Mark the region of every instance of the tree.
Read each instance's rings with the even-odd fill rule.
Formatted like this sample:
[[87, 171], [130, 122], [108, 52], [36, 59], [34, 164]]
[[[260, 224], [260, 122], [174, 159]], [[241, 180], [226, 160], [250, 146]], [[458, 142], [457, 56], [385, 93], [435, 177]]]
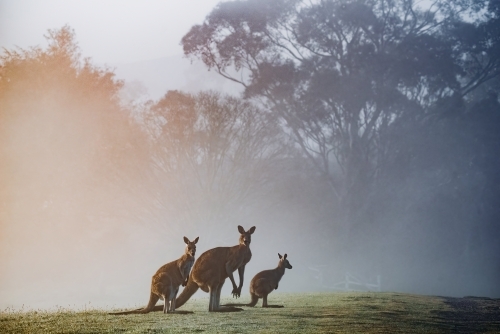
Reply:
[[204, 92], [194, 95], [170, 90], [164, 97], [150, 107], [145, 119], [145, 123], [153, 142], [152, 161], [158, 186], [156, 201], [161, 208], [160, 212], [170, 221], [169, 229], [178, 228], [180, 233], [191, 230], [195, 233], [202, 233], [207, 240], [216, 239], [223, 242], [227, 236], [229, 241], [234, 235], [234, 222], [244, 223], [250, 208], [257, 210], [259, 198], [266, 196], [285, 170], [283, 161], [291, 156], [291, 151], [287, 146], [283, 133], [275, 118], [256, 107], [247, 101], [213, 92]]
[[[113, 254], [112, 248], [125, 241], [122, 234], [126, 223], [137, 219], [141, 214], [141, 181], [146, 161], [145, 138], [138, 127], [130, 121], [128, 111], [121, 107], [118, 94], [123, 82], [117, 80], [111, 70], [93, 65], [90, 59], [81, 57], [74, 31], [67, 26], [57, 30], [50, 30], [46, 36], [48, 47], [35, 47], [27, 49], [3, 50], [0, 60], [0, 225], [2, 240], [3, 261], [20, 261], [37, 272], [39, 282], [50, 279], [53, 272], [65, 265], [65, 274], [79, 277], [76, 281], [97, 279], [99, 270], [90, 266], [86, 272], [73, 275], [73, 267], [67, 263], [76, 263], [98, 253]], [[4, 279], [15, 281], [19, 266], [13, 266], [9, 276]], [[38, 261], [43, 257], [50, 257], [54, 262]], [[21, 244], [24, 252], [18, 251]]]
[[[387, 138], [404, 123], [421, 122], [450, 110], [460, 112], [465, 97], [486, 82], [497, 76], [500, 67], [495, 47], [488, 46], [488, 52], [484, 53], [470, 44], [473, 39], [460, 38], [459, 27], [467, 26], [476, 36], [482, 32], [476, 25], [486, 21], [480, 14], [485, 5], [483, 1], [434, 1], [426, 8], [420, 8], [413, 0], [319, 1], [278, 0], [274, 1], [248, 0], [220, 3], [207, 17], [203, 24], [194, 26], [182, 39], [185, 55], [202, 60], [208, 68], [214, 69], [223, 76], [244, 85], [246, 98], [260, 98], [266, 106], [283, 120], [297, 144], [329, 183], [341, 219], [348, 228], [357, 222], [367, 220], [362, 215], [373, 196], [377, 179], [390, 156]], [[496, 37], [492, 30], [490, 35], [475, 42], [487, 47]], [[466, 25], [464, 17], [472, 17], [477, 20]], [[242, 75], [236, 76], [231, 74], [234, 68]]]

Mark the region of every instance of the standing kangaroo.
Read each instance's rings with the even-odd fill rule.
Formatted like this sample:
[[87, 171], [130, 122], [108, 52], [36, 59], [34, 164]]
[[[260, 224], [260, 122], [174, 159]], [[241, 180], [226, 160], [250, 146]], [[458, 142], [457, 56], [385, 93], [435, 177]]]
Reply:
[[[209, 312], [226, 312], [241, 311], [241, 308], [228, 307], [220, 308], [220, 296], [222, 287], [227, 277], [229, 277], [233, 286], [232, 295], [237, 298], [240, 296], [244, 277], [245, 266], [250, 260], [252, 255], [250, 250], [251, 236], [255, 230], [255, 226], [246, 231], [242, 226], [237, 226], [240, 233], [239, 244], [232, 247], [219, 247], [211, 249], [203, 253], [198, 259], [193, 267], [186, 286], [175, 302], [176, 307], [180, 307], [185, 304], [194, 293], [200, 288], [205, 292], [210, 292], [209, 307]], [[239, 278], [239, 286], [236, 285], [233, 275], [233, 273], [238, 268]], [[157, 307], [153, 310], [158, 310]]]
[[275, 269], [262, 271], [255, 275], [251, 281], [250, 285], [250, 289], [251, 301], [249, 304], [227, 304], [224, 306], [248, 306], [252, 307], [256, 305], [259, 298], [263, 298], [262, 307], [267, 308], [280, 308], [284, 306], [280, 305], [267, 305], [267, 297], [273, 290], [278, 289], [278, 284], [285, 272], [285, 268], [292, 269], [292, 267], [287, 259], [287, 253], [282, 257], [278, 252], [279, 260], [280, 258], [278, 265]]
[[114, 315], [137, 314], [141, 314], [148, 313], [154, 310], [155, 305], [159, 299], [166, 301], [162, 309], [164, 313], [170, 313], [175, 312], [176, 304], [176, 298], [180, 285], [186, 286], [191, 269], [195, 260], [196, 244], [200, 238], [198, 237], [191, 242], [187, 237], [183, 237], [186, 244], [185, 253], [177, 260], [168, 263], [159, 268], [152, 278], [150, 298], [148, 305], [143, 308], [125, 312], [109, 313]]

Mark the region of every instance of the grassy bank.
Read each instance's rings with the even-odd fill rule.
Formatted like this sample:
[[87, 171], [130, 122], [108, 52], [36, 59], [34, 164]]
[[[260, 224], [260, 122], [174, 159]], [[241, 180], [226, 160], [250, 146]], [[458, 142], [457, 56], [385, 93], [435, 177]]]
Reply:
[[[61, 309], [52, 312], [40, 311], [13, 311], [5, 310], [0, 313], [0, 333], [164, 333], [294, 333], [431, 333], [454, 332], [466, 333], [489, 332], [500, 332], [500, 300], [479, 298], [449, 298], [391, 293], [351, 293], [282, 294], [276, 293], [270, 295], [269, 304], [282, 304], [286, 308], [262, 309], [260, 300], [257, 307], [234, 313], [208, 313], [208, 299], [191, 300], [181, 309], [194, 311], [194, 314], [165, 314], [158, 312], [142, 315], [116, 316], [108, 315], [106, 310], [97, 310], [75, 311]], [[221, 302], [235, 302], [228, 297]], [[239, 301], [246, 302], [244, 297]]]

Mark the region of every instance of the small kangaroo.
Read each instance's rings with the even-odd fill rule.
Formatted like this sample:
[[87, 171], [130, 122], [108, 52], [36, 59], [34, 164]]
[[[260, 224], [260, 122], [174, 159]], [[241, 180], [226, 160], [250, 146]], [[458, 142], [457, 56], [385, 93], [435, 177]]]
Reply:
[[190, 272], [195, 260], [196, 244], [200, 238], [198, 237], [191, 242], [187, 237], [183, 237], [186, 244], [185, 253], [177, 260], [168, 263], [159, 268], [152, 278], [151, 290], [149, 303], [145, 308], [129, 311], [112, 313], [108, 313], [115, 315], [138, 314], [144, 314], [153, 311], [156, 303], [160, 299], [166, 301], [162, 308], [164, 313], [171, 313], [175, 312], [176, 304], [176, 298], [180, 285], [186, 286]]
[[262, 308], [281, 308], [285, 306], [281, 305], [268, 305], [267, 301], [267, 297], [273, 290], [278, 289], [278, 284], [285, 272], [285, 268], [292, 269], [292, 267], [287, 259], [287, 253], [282, 257], [278, 252], [279, 260], [278, 266], [275, 269], [262, 271], [255, 275], [251, 281], [250, 288], [251, 302], [248, 304], [227, 304], [223, 306], [248, 306], [252, 307], [256, 305], [259, 298], [263, 298]]
[[[211, 249], [203, 253], [198, 259], [193, 267], [186, 286], [175, 302], [176, 307], [180, 307], [185, 304], [194, 293], [200, 288], [205, 292], [210, 292], [209, 305], [209, 312], [227, 312], [242, 311], [242, 308], [228, 307], [220, 308], [220, 298], [221, 290], [226, 279], [229, 277], [233, 286], [232, 295], [237, 298], [240, 296], [244, 278], [245, 265], [250, 261], [252, 254], [250, 250], [251, 236], [255, 230], [255, 226], [246, 231], [242, 226], [238, 226], [238, 230], [240, 234], [238, 245], [230, 247], [219, 247]], [[232, 273], [238, 268], [240, 281], [237, 287]], [[153, 310], [160, 310], [159, 305]]]

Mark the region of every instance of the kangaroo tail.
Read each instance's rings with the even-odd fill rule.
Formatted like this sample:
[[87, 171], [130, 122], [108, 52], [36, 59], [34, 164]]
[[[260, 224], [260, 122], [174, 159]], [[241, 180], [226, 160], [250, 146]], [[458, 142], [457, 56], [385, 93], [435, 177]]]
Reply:
[[[159, 299], [159, 296], [158, 296], [152, 292], [151, 291], [150, 298], [148, 304], [145, 308], [128, 311], [108, 313], [108, 314], [113, 315], [119, 315], [138, 314], [143, 314], [151, 312], [154, 309], [155, 305]], [[162, 311], [163, 309], [163, 305], [161, 309]]]
[[107, 314], [112, 315], [123, 315], [136, 314], [140, 314], [147, 313], [149, 312], [144, 312], [145, 309], [138, 309], [136, 310], [120, 312], [111, 312]]
[[259, 298], [258, 297], [258, 296], [253, 293], [251, 293], [251, 302], [248, 304], [246, 305], [253, 307], [257, 304]]
[[176, 309], [184, 305], [190, 298], [199, 288], [198, 284], [192, 280], [192, 276], [190, 276], [188, 280], [188, 282], [186, 286], [181, 293], [176, 299], [175, 301], [175, 305]]
[[230, 307], [239, 306], [243, 306], [254, 307], [257, 303], [259, 298], [255, 294], [251, 293], [251, 299], [250, 303], [246, 304], [238, 303], [234, 303], [219, 305], [222, 306]]

